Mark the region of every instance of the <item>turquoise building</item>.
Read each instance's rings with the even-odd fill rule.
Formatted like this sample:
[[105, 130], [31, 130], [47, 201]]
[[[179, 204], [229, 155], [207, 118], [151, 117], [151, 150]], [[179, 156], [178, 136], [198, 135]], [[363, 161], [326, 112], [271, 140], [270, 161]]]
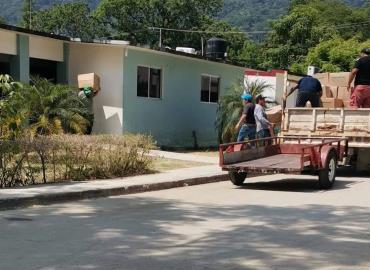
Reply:
[[93, 132], [97, 134], [109, 134], [140, 133], [152, 135], [160, 146], [175, 147], [208, 147], [217, 145], [217, 132], [215, 128], [215, 123], [219, 97], [224, 94], [231, 85], [244, 77], [245, 68], [222, 61], [210, 60], [199, 56], [171, 51], [160, 51], [132, 46], [125, 42], [119, 41], [102, 41], [90, 43], [77, 42], [65, 37], [50, 35], [2, 25], [0, 29], [0, 73], [10, 73], [18, 80], [27, 82], [30, 75], [35, 74], [45, 77], [57, 83], [67, 83], [73, 86], [77, 86], [77, 74], [95, 73], [100, 76], [102, 89], [94, 99], [93, 104], [95, 119]]

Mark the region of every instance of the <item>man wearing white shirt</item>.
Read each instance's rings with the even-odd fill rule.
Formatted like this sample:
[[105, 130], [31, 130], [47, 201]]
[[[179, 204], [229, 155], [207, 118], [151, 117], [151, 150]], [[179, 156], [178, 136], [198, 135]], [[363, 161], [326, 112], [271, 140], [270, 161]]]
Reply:
[[[272, 135], [270, 131], [273, 127], [273, 124], [268, 121], [265, 109], [266, 102], [264, 97], [260, 95], [259, 95], [256, 100], [256, 104], [254, 114], [256, 122], [257, 134], [258, 138], [260, 139], [272, 137]], [[268, 142], [269, 145], [272, 142]]]

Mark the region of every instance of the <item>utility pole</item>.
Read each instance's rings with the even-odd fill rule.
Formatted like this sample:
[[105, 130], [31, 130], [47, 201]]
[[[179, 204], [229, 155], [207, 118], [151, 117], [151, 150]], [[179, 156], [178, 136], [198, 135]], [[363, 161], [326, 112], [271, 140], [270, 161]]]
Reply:
[[201, 43], [202, 51], [201, 49], [202, 53], [202, 56], [204, 56], [204, 39], [202, 35], [201, 38]]
[[160, 28], [159, 31], [160, 34], [159, 39], [159, 48], [162, 48], [162, 28]]
[[32, 27], [32, 1], [34, 0], [29, 0], [29, 28], [31, 31]]

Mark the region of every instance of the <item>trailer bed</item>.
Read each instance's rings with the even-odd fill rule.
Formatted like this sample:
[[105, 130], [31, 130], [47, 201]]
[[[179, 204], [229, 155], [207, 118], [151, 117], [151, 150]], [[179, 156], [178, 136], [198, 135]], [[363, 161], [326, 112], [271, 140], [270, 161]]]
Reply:
[[250, 172], [273, 173], [299, 174], [308, 172], [319, 175], [319, 183], [322, 188], [331, 188], [335, 180], [336, 170], [339, 162], [343, 162], [348, 153], [348, 139], [344, 138], [317, 138], [321, 141], [314, 143], [310, 142], [305, 138], [295, 137], [274, 137], [255, 140], [239, 143], [235, 143], [220, 145], [219, 151], [220, 153], [220, 166], [224, 171], [228, 171], [231, 181], [236, 185], [242, 185], [249, 171]]
[[289, 108], [284, 111], [281, 135], [286, 137], [291, 136], [307, 137], [311, 138], [327, 136], [331, 137], [348, 138], [350, 147], [363, 148], [370, 148], [370, 109], [350, 109], [306, 108]]
[[234, 164], [225, 166], [226, 169], [233, 170], [262, 171], [266, 172], [287, 173], [299, 173], [302, 171], [301, 164], [301, 154], [278, 154], [275, 155], [258, 159]]

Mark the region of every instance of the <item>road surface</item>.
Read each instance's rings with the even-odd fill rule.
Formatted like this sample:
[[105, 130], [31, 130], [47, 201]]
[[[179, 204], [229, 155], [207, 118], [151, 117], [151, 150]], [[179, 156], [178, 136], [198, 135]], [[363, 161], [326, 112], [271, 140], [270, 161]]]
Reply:
[[243, 188], [236, 188], [227, 182], [133, 195], [39, 207], [5, 212], [0, 212], [0, 270], [54, 270], [87, 269], [163, 270], [168, 269], [197, 270], [276, 269], [325, 269], [370, 269], [370, 178], [340, 178], [333, 191], [317, 191], [315, 178], [304, 176], [291, 178], [278, 175], [251, 179]]

